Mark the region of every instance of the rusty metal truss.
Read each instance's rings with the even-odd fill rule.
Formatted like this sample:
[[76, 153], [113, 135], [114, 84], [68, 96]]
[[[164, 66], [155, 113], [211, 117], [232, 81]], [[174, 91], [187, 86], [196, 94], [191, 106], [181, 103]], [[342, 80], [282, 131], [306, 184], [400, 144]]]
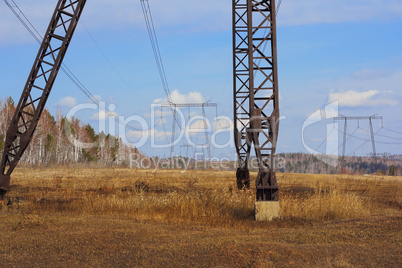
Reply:
[[5, 145], [0, 168], [0, 199], [7, 192], [10, 182], [10, 176], [30, 142], [34, 133], [57, 75], [70, 42], [85, 4], [87, 0], [59, 0], [56, 7], [29, 76], [7, 132]]
[[233, 37], [234, 119], [235, 142], [238, 159], [237, 182], [238, 188], [249, 187], [250, 183], [249, 166], [251, 149], [253, 146], [257, 157], [259, 171], [256, 182], [257, 194], [257, 201], [278, 201], [278, 188], [274, 170], [275, 162], [275, 153], [278, 134], [279, 120], [277, 53], [275, 1], [271, 0], [260, 1], [254, 0], [233, 0]]

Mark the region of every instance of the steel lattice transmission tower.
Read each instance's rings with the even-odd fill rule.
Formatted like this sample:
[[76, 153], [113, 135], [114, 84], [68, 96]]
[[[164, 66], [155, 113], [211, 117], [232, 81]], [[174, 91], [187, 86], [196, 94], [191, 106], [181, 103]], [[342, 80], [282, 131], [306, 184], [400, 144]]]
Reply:
[[10, 176], [30, 142], [38, 123], [55, 80], [58, 73], [67, 50], [86, 2], [86, 0], [59, 0], [56, 7], [36, 58], [28, 78], [10, 125], [6, 134], [6, 140], [0, 168], [0, 200], [9, 189], [10, 180]]
[[[171, 144], [170, 157], [173, 161], [174, 156], [174, 152], [176, 127], [176, 123], [178, 123], [178, 120], [176, 119], [177, 109], [184, 108], [201, 108], [202, 110], [202, 115], [204, 120], [206, 120], [206, 115], [205, 108], [208, 107], [212, 107], [216, 108], [216, 116], [217, 114], [217, 110], [218, 104], [216, 103], [212, 103], [208, 101], [209, 102], [199, 103], [176, 103], [170, 102], [161, 104], [162, 109], [163, 108], [171, 108], [173, 112], [173, 120], [172, 129]], [[210, 161], [211, 158], [211, 152], [209, 142], [209, 136], [207, 130], [206, 122], [205, 125], [205, 141], [206, 143], [204, 145], [207, 150], [207, 156]], [[190, 117], [190, 112], [189, 115]]]
[[360, 120], [368, 120], [370, 129], [371, 140], [372, 148], [373, 162], [376, 163], [377, 159], [377, 155], [376, 151], [375, 142], [374, 138], [375, 134], [373, 130], [373, 125], [372, 121], [375, 120], [381, 120], [381, 125], [383, 125], [383, 117], [381, 116], [376, 115], [368, 116], [349, 116], [339, 115], [338, 117], [334, 117], [332, 121], [344, 121], [343, 137], [342, 150], [342, 169], [346, 168], [346, 161], [345, 157], [346, 147], [346, 143], [348, 139], [346, 138], [347, 132], [347, 122], [352, 120], [356, 120], [359, 123]]
[[234, 119], [235, 141], [238, 159], [237, 182], [238, 188], [249, 187], [250, 183], [250, 178], [248, 165], [252, 146], [254, 146], [255, 153], [258, 160], [259, 171], [256, 182], [257, 194], [257, 201], [278, 201], [278, 188], [274, 168], [274, 158], [278, 134], [279, 118], [277, 56], [276, 23], [275, 0], [260, 1], [252, 0], [233, 0], [233, 29], [234, 83]]

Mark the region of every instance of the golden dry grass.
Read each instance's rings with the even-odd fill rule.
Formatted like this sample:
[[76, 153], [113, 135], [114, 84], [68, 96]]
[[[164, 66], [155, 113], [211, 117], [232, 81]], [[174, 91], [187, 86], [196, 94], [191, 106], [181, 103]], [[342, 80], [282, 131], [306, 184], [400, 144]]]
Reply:
[[[13, 186], [9, 194], [13, 206], [6, 208], [34, 212], [47, 212], [51, 211], [75, 214], [104, 215], [118, 215], [134, 218], [138, 220], [147, 219], [175, 222], [200, 222], [213, 224], [234, 224], [253, 219], [253, 211], [255, 194], [254, 190], [236, 191], [233, 172], [211, 171], [190, 171], [183, 173], [179, 171], [163, 171], [153, 172], [146, 170], [114, 169], [39, 169], [30, 171], [24, 169], [16, 172], [13, 181]], [[371, 178], [360, 176], [330, 175], [278, 174], [278, 180], [281, 191], [280, 205], [283, 220], [292, 219], [315, 221], [356, 219], [390, 212], [401, 203], [401, 192], [400, 181], [396, 179], [392, 180], [385, 178]], [[384, 204], [388, 202], [394, 206], [384, 209]], [[31, 175], [28, 179], [25, 174]]]
[[[145, 170], [94, 168], [56, 168], [52, 169], [17, 169], [12, 179], [12, 187], [8, 195], [9, 201], [0, 205], [0, 226], [5, 234], [0, 239], [0, 258], [5, 259], [10, 266], [36, 266], [27, 264], [25, 260], [38, 258], [35, 248], [39, 246], [47, 250], [48, 257], [41, 256], [37, 266], [73, 266], [83, 265], [83, 261], [73, 257], [72, 249], [86, 261], [87, 266], [115, 266], [120, 251], [127, 247], [126, 262], [116, 266], [194, 266], [191, 260], [196, 259], [200, 262], [198, 266], [298, 267], [311, 264], [321, 267], [351, 267], [362, 263], [366, 265], [394, 265], [401, 262], [400, 251], [401, 236], [400, 231], [402, 195], [401, 178], [334, 175], [278, 174], [280, 193], [281, 219], [268, 223], [254, 222], [254, 190], [240, 191], [236, 189], [234, 172], [212, 171], [187, 171], [164, 170], [155, 172]], [[114, 253], [107, 258], [99, 255], [107, 244]], [[260, 245], [269, 245], [272, 250], [269, 259]], [[61, 249], [69, 253], [62, 260], [56, 261]], [[87, 249], [81, 244], [90, 240], [86, 246], [94, 251], [82, 255]], [[46, 241], [48, 231], [56, 244]], [[387, 256], [377, 249], [377, 245], [388, 251]], [[350, 251], [345, 253], [341, 246], [346, 244]], [[133, 248], [145, 256], [133, 255]], [[168, 254], [178, 254], [182, 257], [173, 258]], [[159, 245], [157, 241], [165, 241], [166, 246]], [[134, 245], [126, 245], [128, 238]], [[141, 243], [150, 247], [141, 249]], [[33, 241], [37, 244], [26, 248]]]

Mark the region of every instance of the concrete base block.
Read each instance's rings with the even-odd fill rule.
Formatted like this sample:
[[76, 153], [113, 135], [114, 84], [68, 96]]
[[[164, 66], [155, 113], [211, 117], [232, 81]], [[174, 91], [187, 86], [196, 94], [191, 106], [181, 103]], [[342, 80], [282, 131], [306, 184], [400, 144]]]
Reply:
[[270, 221], [276, 218], [280, 218], [280, 210], [279, 201], [257, 201], [259, 202], [255, 202], [255, 217], [256, 221]]

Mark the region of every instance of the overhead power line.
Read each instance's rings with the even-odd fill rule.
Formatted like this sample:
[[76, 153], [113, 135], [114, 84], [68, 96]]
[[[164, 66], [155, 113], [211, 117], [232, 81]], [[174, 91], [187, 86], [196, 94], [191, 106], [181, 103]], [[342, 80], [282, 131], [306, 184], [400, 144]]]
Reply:
[[[340, 133], [344, 134], [349, 137], [348, 138], [347, 141], [350, 137], [351, 138], [357, 139], [362, 141], [366, 141], [368, 140], [354, 135], [354, 132], [355, 134], [356, 130], [351, 134], [347, 133], [344, 132], [346, 131], [341, 130], [337, 128], [337, 129]], [[393, 142], [379, 141], [376, 140], [375, 143], [383, 144], [398, 145], [402, 145], [402, 143]], [[372, 135], [376, 136], [380, 136], [381, 135], [377, 133], [383, 129], [384, 128], [380, 128], [377, 132]], [[360, 128], [357, 128], [364, 131], [368, 133], [370, 133], [371, 132], [364, 129]]]
[[398, 134], [402, 134], [402, 132], [396, 131], [391, 129], [385, 128], [384, 127], [385, 130]]
[[[42, 42], [43, 38], [41, 35], [26, 16], [16, 3], [12, 0], [11, 0], [13, 4], [12, 6], [7, 0], [3, 0], [6, 4], [12, 11], [23, 25], [38, 43], [40, 45]], [[70, 70], [65, 64], [62, 64], [61, 70], [64, 72], [77, 87], [79, 89], [93, 102], [96, 104], [100, 105], [100, 103], [92, 94], [80, 81]]]
[[[402, 140], [402, 138], [391, 137], [391, 136], [381, 134], [377, 134], [377, 136], [379, 136], [395, 140]], [[363, 129], [362, 130], [368, 133], [370, 133], [370, 131]], [[382, 128], [380, 129], [384, 129], [386, 128]]]
[[163, 63], [160, 51], [157, 37], [154, 25], [151, 11], [150, 6], [148, 0], [140, 0], [143, 12], [144, 17], [146, 24], [154, 55], [158, 70], [159, 74], [163, 87], [168, 102], [171, 102], [170, 96], [170, 92], [168, 83]]
[[[107, 108], [90, 92], [74, 74], [67, 66], [63, 63], [60, 69], [61, 69], [74, 84], [85, 96], [87, 96], [90, 101], [97, 105], [107, 113], [111, 117], [115, 117], [115, 114], [107, 110]], [[3, 0], [23, 25], [38, 43], [41, 45], [43, 38], [24, 13], [14, 1], [15, 0], [11, 0], [13, 4], [12, 6], [7, 0]], [[145, 130], [133, 127], [125, 123], [120, 119], [118, 117], [118, 123], [123, 126], [125, 126], [130, 129], [136, 131], [147, 131]]]
[[365, 145], [371, 141], [369, 138], [368, 140], [365, 141], [367, 142], [365, 142], [357, 148], [350, 153], [345, 156], [350, 156], [355, 154], [358, 150], [365, 146]]
[[140, 0], [149, 36], [152, 48], [156, 63], [160, 78], [165, 94], [168, 103], [172, 104], [171, 108], [174, 122], [181, 128], [181, 124], [177, 117], [175, 108], [174, 104], [171, 99], [171, 95], [164, 66], [163, 63], [158, 40], [156, 33], [149, 2], [148, 0]]
[[83, 26], [94, 43], [97, 48], [100, 52], [106, 61], [116, 74], [126, 87], [127, 88], [131, 91], [138, 97], [142, 99], [143, 99], [140, 94], [139, 94], [132, 89], [129, 84], [123, 77], [109, 59], [104, 52], [95, 39], [91, 33], [85, 25], [83, 21], [81, 20], [80, 22]]
[[282, 1], [283, 0], [279, 0], [279, 1], [276, 8], [276, 17], [278, 15], [280, 7], [281, 7]]

